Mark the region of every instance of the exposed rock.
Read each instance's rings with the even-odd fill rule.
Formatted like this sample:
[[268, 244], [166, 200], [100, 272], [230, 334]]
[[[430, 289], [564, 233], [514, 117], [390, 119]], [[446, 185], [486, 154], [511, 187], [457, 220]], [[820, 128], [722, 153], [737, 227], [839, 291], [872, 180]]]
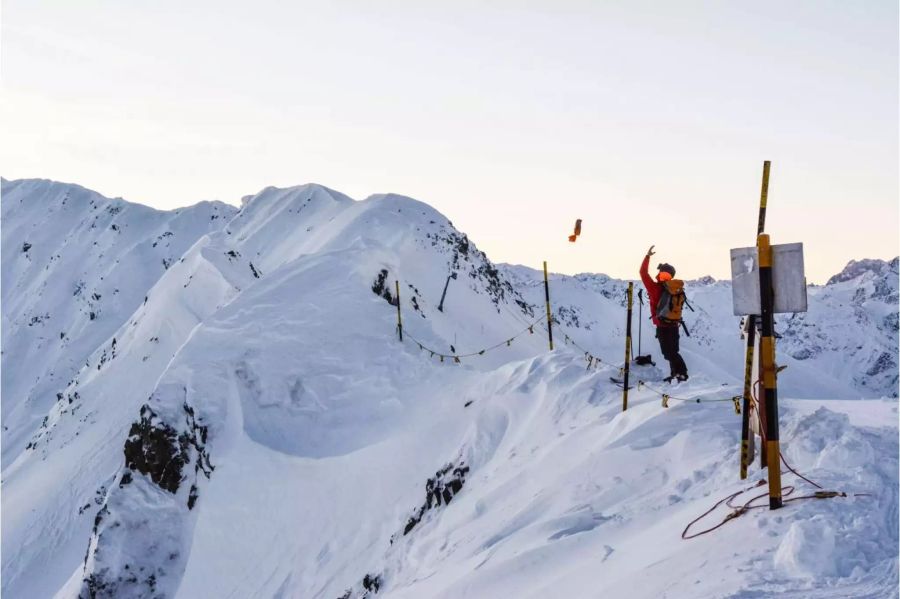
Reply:
[[403, 531], [404, 536], [408, 534], [420, 523], [426, 512], [439, 506], [449, 504], [452, 500], [462, 489], [465, 483], [466, 477], [470, 468], [461, 462], [457, 467], [450, 463], [437, 471], [434, 477], [428, 479], [425, 486], [426, 490], [425, 502], [417, 509], [415, 514], [408, 519]]
[[396, 305], [396, 300], [387, 285], [388, 269], [381, 269], [376, 278], [371, 288], [374, 293], [384, 298], [390, 305]]
[[190, 443], [186, 434], [178, 435], [174, 428], [161, 421], [146, 403], [141, 409], [139, 421], [132, 424], [124, 449], [126, 467], [149, 476], [160, 487], [172, 493], [176, 493], [181, 481], [182, 468], [187, 463]]

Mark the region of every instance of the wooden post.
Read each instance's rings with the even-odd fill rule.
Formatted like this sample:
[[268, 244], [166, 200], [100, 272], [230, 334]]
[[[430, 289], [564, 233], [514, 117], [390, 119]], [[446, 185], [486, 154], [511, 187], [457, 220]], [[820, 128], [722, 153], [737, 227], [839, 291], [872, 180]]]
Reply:
[[623, 411], [627, 411], [627, 406], [629, 383], [630, 366], [631, 358], [631, 330], [632, 320], [633, 298], [633, 282], [629, 282], [627, 292], [627, 306], [626, 329], [625, 361], [623, 379]]
[[395, 280], [395, 284], [397, 308], [397, 312], [398, 328], [399, 339], [402, 343], [403, 339], [402, 325], [401, 308], [400, 293], [399, 286], [399, 280]]
[[[745, 371], [743, 393], [742, 434], [740, 464], [740, 479], [746, 479], [748, 466], [751, 459], [750, 428], [750, 408], [752, 401], [752, 386], [754, 351], [756, 336], [756, 315], [748, 315], [747, 319]], [[757, 232], [757, 237], [763, 233], [765, 224], [770, 166], [770, 161], [764, 161]]]
[[759, 267], [760, 273], [761, 320], [760, 356], [765, 384], [765, 423], [770, 509], [777, 509], [783, 506], [781, 491], [779, 430], [777, 398], [777, 368], [775, 363], [774, 312], [774, 294], [772, 272], [772, 253], [769, 236], [765, 233], [758, 236]]
[[552, 326], [552, 319], [550, 301], [548, 277], [547, 261], [543, 261], [544, 282], [545, 296], [547, 320], [547, 325], [549, 345], [549, 349], [553, 351]]

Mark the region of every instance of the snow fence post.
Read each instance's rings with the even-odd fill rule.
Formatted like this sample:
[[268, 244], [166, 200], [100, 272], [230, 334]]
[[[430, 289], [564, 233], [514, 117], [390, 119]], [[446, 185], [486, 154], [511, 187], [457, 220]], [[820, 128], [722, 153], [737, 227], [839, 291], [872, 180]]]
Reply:
[[400, 296], [399, 285], [399, 280], [395, 280], [395, 284], [397, 307], [397, 317], [398, 323], [397, 327], [398, 329], [399, 339], [402, 343], [403, 339], [402, 327], [401, 308]]
[[628, 391], [629, 385], [629, 379], [631, 355], [631, 332], [632, 320], [633, 298], [633, 282], [629, 282], [627, 292], [627, 306], [626, 329], [625, 361], [623, 379], [623, 412], [627, 410]]
[[[750, 410], [752, 398], [752, 384], [754, 351], [756, 339], [756, 315], [748, 315], [746, 335], [747, 339], [743, 395], [742, 428], [742, 435], [740, 460], [740, 479], [746, 479], [748, 467], [751, 460], [750, 415]], [[771, 161], [764, 161], [757, 232], [757, 236], [761, 235], [764, 231], [767, 203], [769, 177]]]
[[550, 302], [549, 288], [548, 277], [547, 262], [543, 261], [544, 282], [545, 296], [547, 319], [547, 325], [549, 345], [549, 349], [553, 351], [552, 326], [552, 320]]
[[765, 426], [768, 476], [769, 482], [769, 503], [771, 511], [783, 506], [781, 488], [780, 463], [780, 448], [777, 397], [777, 369], [775, 361], [774, 314], [774, 295], [772, 271], [772, 251], [768, 234], [759, 234], [758, 239], [761, 316], [760, 358], [764, 377], [763, 382], [765, 389]]

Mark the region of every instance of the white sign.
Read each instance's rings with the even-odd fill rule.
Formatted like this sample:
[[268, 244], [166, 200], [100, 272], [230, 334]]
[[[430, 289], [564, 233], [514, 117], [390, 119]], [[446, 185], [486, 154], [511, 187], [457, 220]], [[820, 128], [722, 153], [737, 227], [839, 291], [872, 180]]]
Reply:
[[[775, 313], [807, 312], [807, 294], [802, 243], [772, 245], [772, 269]], [[731, 249], [731, 265], [734, 315], [759, 315], [761, 311], [758, 252], [757, 247]]]

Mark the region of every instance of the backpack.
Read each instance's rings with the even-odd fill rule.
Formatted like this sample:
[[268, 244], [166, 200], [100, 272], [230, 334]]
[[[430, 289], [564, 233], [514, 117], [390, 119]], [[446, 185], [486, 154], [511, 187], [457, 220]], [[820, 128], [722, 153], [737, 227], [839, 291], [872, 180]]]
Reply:
[[662, 323], [668, 324], [683, 325], [682, 316], [682, 312], [683, 306], [687, 303], [684, 291], [684, 284], [682, 280], [672, 279], [661, 283], [661, 294], [656, 309], [656, 313], [658, 320]]

